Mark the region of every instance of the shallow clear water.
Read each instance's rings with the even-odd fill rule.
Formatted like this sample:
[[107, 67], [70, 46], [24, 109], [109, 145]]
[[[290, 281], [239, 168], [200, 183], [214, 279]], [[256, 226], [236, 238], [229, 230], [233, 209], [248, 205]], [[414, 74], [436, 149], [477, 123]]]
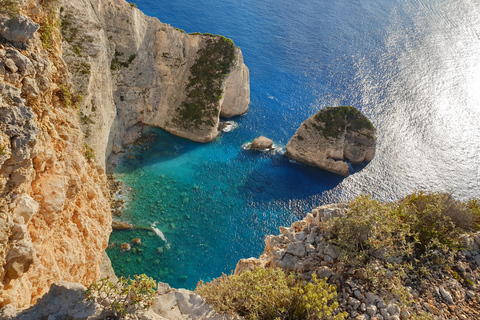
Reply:
[[[120, 252], [118, 245], [108, 250], [116, 271], [121, 274], [146, 273], [175, 287], [193, 288], [199, 279], [207, 280], [233, 270], [238, 259], [261, 255], [265, 234], [278, 233], [278, 226], [288, 225], [319, 204], [349, 199], [360, 193], [368, 193], [381, 200], [393, 200], [417, 189], [452, 192], [466, 198], [479, 196], [480, 156], [480, 2], [464, 0], [362, 0], [258, 1], [180, 0], [174, 1], [142, 0], [135, 2], [142, 11], [187, 32], [210, 32], [231, 37], [242, 50], [251, 75], [251, 105], [247, 115], [233, 119], [240, 127], [207, 145], [190, 142], [154, 128], [148, 133], [143, 144], [132, 151], [136, 159], [124, 159], [117, 168], [117, 176], [133, 189], [134, 200], [129, 203], [123, 217], [147, 229], [112, 233], [111, 243], [129, 242], [139, 236], [143, 244], [129, 252]], [[373, 161], [360, 171], [345, 179], [323, 171], [292, 163], [282, 156], [281, 151], [302, 121], [324, 106], [351, 105], [362, 110], [377, 127], [377, 153]], [[270, 136], [278, 147], [277, 152], [262, 153], [242, 150], [242, 145], [260, 135]]]

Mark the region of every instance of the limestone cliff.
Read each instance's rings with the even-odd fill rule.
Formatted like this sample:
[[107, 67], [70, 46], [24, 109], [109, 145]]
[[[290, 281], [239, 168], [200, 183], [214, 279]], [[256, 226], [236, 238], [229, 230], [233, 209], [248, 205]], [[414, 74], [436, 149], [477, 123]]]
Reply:
[[23, 1], [22, 14], [12, 21], [7, 15], [0, 15], [0, 35], [2, 39], [0, 46], [0, 306], [11, 303], [17, 306], [27, 306], [48, 291], [51, 283], [60, 280], [80, 282], [86, 285], [97, 279], [100, 273], [99, 267], [111, 230], [111, 219], [104, 171], [99, 163], [87, 157], [77, 109], [73, 105], [75, 94], [68, 80], [66, 65], [61, 58], [62, 50], [59, 34], [53, 26], [52, 13], [54, 9], [46, 5], [42, 6], [34, 1]]
[[[228, 76], [221, 75], [221, 79], [214, 83], [220, 91], [211, 110], [188, 110], [186, 104], [191, 104], [188, 95], [191, 88], [187, 88], [195, 74], [191, 72], [192, 66], [196, 65], [202, 53], [211, 49], [224, 38], [197, 34], [187, 35], [182, 31], [162, 23], [158, 19], [147, 16], [124, 0], [114, 0], [108, 1], [88, 0], [72, 1], [62, 0], [59, 4], [62, 9], [60, 15], [63, 38], [64, 58], [72, 75], [76, 88], [82, 92], [84, 99], [80, 105], [80, 109], [86, 140], [95, 150], [98, 158], [101, 162], [112, 153], [117, 153], [121, 151], [125, 142], [130, 142], [136, 137], [138, 124], [143, 124], [162, 128], [176, 135], [200, 142], [213, 141], [218, 135], [219, 113], [226, 118], [247, 112], [249, 101], [249, 72], [244, 63], [241, 51], [230, 43], [233, 54], [228, 62]], [[204, 95], [205, 91], [200, 89], [195, 94]], [[210, 50], [211, 56], [219, 52]], [[214, 62], [218, 61], [225, 57], [219, 56]]]
[[[48, 291], [52, 283], [59, 281], [79, 282], [88, 285], [99, 278], [101, 259], [111, 231], [110, 204], [104, 169], [106, 157], [112, 152], [120, 152], [124, 143], [135, 138], [139, 124], [161, 127], [173, 133], [196, 141], [207, 142], [218, 137], [219, 116], [229, 117], [247, 112], [249, 100], [249, 75], [240, 50], [227, 38], [210, 35], [190, 35], [146, 16], [124, 0], [83, 0], [77, 1], [19, 0], [7, 2], [8, 6], [0, 8], [0, 307], [7, 304], [17, 307], [29, 306]], [[202, 80], [204, 59], [216, 68]], [[205, 83], [214, 89], [205, 91]], [[192, 104], [201, 108], [191, 111]]]
[[344, 176], [349, 176], [349, 168], [347, 162], [356, 163], [369, 162], [374, 158], [376, 142], [375, 133], [375, 129], [369, 120], [356, 109], [351, 107], [330, 107], [321, 110], [306, 120], [302, 124], [295, 134], [287, 144], [286, 155], [296, 161], [321, 168]]

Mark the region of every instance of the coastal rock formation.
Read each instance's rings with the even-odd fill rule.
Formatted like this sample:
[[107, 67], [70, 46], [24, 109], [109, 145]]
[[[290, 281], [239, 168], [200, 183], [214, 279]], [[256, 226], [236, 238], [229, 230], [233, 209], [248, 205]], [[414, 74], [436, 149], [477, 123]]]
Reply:
[[[243, 61], [242, 51], [229, 40], [219, 36], [195, 34], [189, 35], [154, 18], [147, 16], [124, 0], [98, 1], [85, 0], [77, 1], [62, 0], [58, 6], [64, 8], [60, 14], [63, 42], [63, 58], [67, 64], [76, 88], [82, 92], [84, 98], [79, 107], [87, 143], [94, 149], [101, 164], [112, 152], [120, 152], [127, 136], [138, 137], [138, 124], [159, 127], [179, 136], [200, 142], [210, 142], [218, 136], [219, 115], [229, 117], [245, 113], [249, 103], [249, 72]], [[217, 66], [220, 77], [208, 75], [202, 67], [203, 60], [212, 59], [208, 64]], [[198, 83], [208, 81], [218, 89], [214, 96], [209, 96]], [[200, 82], [195, 82], [197, 73], [203, 74]], [[221, 74], [229, 72], [226, 77]]]
[[270, 139], [263, 136], [261, 136], [259, 137], [254, 139], [250, 146], [250, 149], [263, 150], [269, 149], [272, 147], [273, 143], [274, 142]]
[[[354, 268], [345, 268], [341, 249], [328, 241], [329, 235], [325, 227], [332, 219], [344, 217], [350, 209], [347, 203], [320, 206], [314, 209], [303, 219], [295, 222], [289, 227], [280, 227], [280, 235], [270, 235], [265, 238], [265, 246], [263, 254], [258, 258], [241, 259], [236, 265], [235, 275], [260, 267], [265, 268], [280, 268], [286, 272], [293, 272], [309, 281], [314, 273], [321, 279], [325, 279], [337, 287], [340, 311], [347, 311], [349, 315], [348, 319], [409, 319], [411, 314], [418, 315], [427, 312], [436, 317], [448, 319], [480, 319], [478, 307], [480, 300], [480, 231], [464, 237], [463, 251], [458, 251], [452, 264], [441, 266], [435, 265], [428, 269], [424, 276], [417, 279], [419, 285], [409, 280], [408, 276], [402, 280], [408, 283], [400, 299], [387, 296], [385, 292], [370, 284], [368, 280], [381, 283], [382, 279], [374, 278], [359, 271], [361, 267], [383, 269], [385, 257], [380, 256], [376, 261], [361, 262]], [[407, 308], [402, 300], [410, 297], [416, 301]], [[389, 275], [388, 284], [393, 283], [390, 272], [384, 269], [384, 275]], [[393, 287], [400, 292], [401, 286], [397, 283]], [[353, 236], [362, 237], [367, 235], [358, 234]]]
[[349, 176], [349, 168], [347, 162], [356, 163], [369, 162], [374, 158], [376, 144], [375, 129], [371, 122], [356, 109], [352, 107], [345, 106], [341, 107], [328, 107], [319, 111], [314, 115], [304, 121], [293, 137], [288, 142], [285, 154], [290, 158], [296, 161], [309, 165], [314, 166], [345, 176]]
[[[52, 284], [50, 291], [38, 301], [37, 305], [25, 310], [17, 310], [12, 305], [0, 311], [0, 319], [3, 320], [9, 319], [28, 320], [48, 319], [95, 320], [100, 320], [105, 319], [104, 310], [104, 306], [86, 301], [85, 296], [86, 288], [80, 284], [61, 281]], [[192, 320], [196, 319], [215, 320], [240, 320], [241, 318], [236, 316], [220, 314], [207, 304], [203, 298], [190, 291], [182, 289], [171, 289], [168, 284], [163, 283], [159, 283], [156, 297], [152, 309], [145, 311], [140, 308], [138, 311], [130, 315], [129, 319], [156, 320]], [[108, 316], [108, 307], [106, 310]]]
[[[0, 306], [27, 307], [34, 303], [48, 291], [51, 284], [61, 280], [88, 285], [99, 278], [101, 273], [111, 274], [111, 267], [104, 255], [111, 229], [110, 197], [105, 174], [105, 159], [113, 152], [121, 152], [124, 142], [134, 141], [143, 125], [156, 126], [192, 140], [206, 142], [217, 138], [220, 112], [225, 117], [246, 113], [249, 102], [249, 75], [240, 50], [230, 40], [220, 36], [194, 34], [190, 35], [145, 15], [128, 2], [121, 0], [40, 1], [23, 0], [9, 4], [9, 11], [0, 10], [0, 175]], [[214, 72], [205, 72], [205, 63]], [[18, 4], [20, 11], [10, 16]], [[214, 91], [204, 90], [208, 84]]]
[[0, 45], [0, 305], [28, 306], [48, 291], [51, 283], [60, 280], [73, 281], [88, 285], [99, 277], [102, 254], [107, 245], [111, 227], [110, 205], [104, 170], [101, 165], [85, 156], [86, 151], [77, 110], [71, 105], [74, 93], [69, 83], [66, 67], [61, 57], [61, 45], [58, 31], [50, 34], [48, 39], [49, 51], [45, 50], [39, 31], [39, 25], [47, 23], [49, 9], [41, 7], [34, 1], [24, 1], [23, 14], [12, 20], [7, 15], [0, 15], [0, 34], [3, 39]]

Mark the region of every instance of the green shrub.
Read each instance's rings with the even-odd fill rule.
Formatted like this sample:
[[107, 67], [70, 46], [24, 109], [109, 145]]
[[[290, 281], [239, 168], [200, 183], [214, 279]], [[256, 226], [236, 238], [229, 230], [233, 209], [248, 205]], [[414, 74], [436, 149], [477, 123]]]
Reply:
[[137, 8], [137, 5], [134, 3], [130, 3], [129, 1], [130, 6], [134, 8]]
[[83, 96], [80, 94], [72, 93], [69, 87], [64, 85], [59, 85], [59, 89], [56, 93], [60, 100], [65, 106], [66, 107], [73, 107], [78, 109], [78, 105], [82, 100], [83, 102]]
[[[345, 131], [348, 122], [349, 126], [348, 129], [352, 131], [358, 131], [364, 129], [376, 131], [373, 125], [358, 109], [348, 106], [342, 106], [340, 107], [328, 107], [319, 111], [314, 117], [315, 121], [320, 124], [313, 124], [312, 126], [321, 134], [325, 137], [329, 137], [336, 138]], [[369, 137], [373, 139], [370, 135]]]
[[6, 154], [5, 149], [3, 145], [0, 145], [0, 155], [5, 155]]
[[359, 196], [349, 204], [349, 209], [344, 216], [332, 219], [325, 223], [323, 229], [327, 237], [327, 241], [338, 246], [341, 252], [340, 261], [347, 268], [354, 267], [377, 291], [381, 291], [383, 295], [408, 303], [413, 301], [403, 283], [408, 277], [409, 281], [420, 280], [433, 268], [447, 268], [453, 261], [454, 254], [461, 248], [461, 236], [466, 233], [479, 230], [480, 210], [477, 199], [464, 202], [454, 199], [449, 193], [432, 193], [416, 192], [394, 203], [381, 203], [367, 196]]
[[41, 42], [44, 49], [51, 49], [53, 44], [53, 37], [55, 30], [61, 26], [61, 22], [57, 18], [57, 13], [54, 9], [48, 13], [46, 18], [40, 23], [40, 28], [39, 30]]
[[479, 223], [480, 217], [478, 207], [476, 200], [472, 200], [467, 203], [462, 202], [454, 199], [451, 194], [445, 193], [433, 193], [415, 192], [400, 201], [398, 212], [402, 219], [409, 224], [418, 251], [422, 253], [433, 250], [438, 250], [447, 251], [451, 249], [457, 250], [461, 247], [460, 236], [466, 232], [479, 230]]
[[248, 320], [259, 319], [333, 319], [337, 320], [346, 318], [344, 313], [335, 314], [338, 304], [336, 297], [336, 286], [328, 285], [324, 280], [319, 280], [312, 274], [313, 282], [309, 283], [298, 279], [292, 274], [287, 276], [279, 269], [268, 269], [258, 268], [252, 271], [246, 271], [239, 275], [226, 276], [225, 274], [209, 283], [199, 282], [195, 291], [214, 306], [219, 313], [236, 313]]
[[84, 143], [84, 146], [85, 150], [83, 154], [84, 157], [88, 160], [95, 159], [95, 153], [93, 148], [91, 147], [86, 143]]
[[0, 14], [5, 14], [12, 18], [16, 18], [19, 14], [18, 0], [0, 0]]
[[86, 292], [86, 297], [88, 301], [93, 301], [104, 306], [105, 318], [107, 312], [113, 313], [116, 319], [120, 319], [135, 312], [138, 308], [147, 309], [152, 308], [155, 295], [156, 283], [153, 279], [143, 274], [139, 276], [135, 275], [133, 280], [122, 277], [114, 284], [107, 278], [102, 279], [90, 285]]

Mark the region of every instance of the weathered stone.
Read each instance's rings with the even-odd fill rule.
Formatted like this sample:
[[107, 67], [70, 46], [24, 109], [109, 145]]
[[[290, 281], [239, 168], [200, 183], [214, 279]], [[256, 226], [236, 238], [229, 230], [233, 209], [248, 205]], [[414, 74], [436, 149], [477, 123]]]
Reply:
[[15, 63], [12, 59], [5, 59], [4, 63], [7, 68], [13, 73], [16, 73], [18, 70], [18, 68]]
[[424, 303], [424, 307], [425, 307], [427, 311], [436, 315], [439, 313], [439, 309], [433, 305], [429, 303]]
[[8, 251], [5, 259], [6, 263], [4, 267], [6, 272], [6, 276], [10, 279], [16, 279], [22, 276], [26, 272], [27, 272], [31, 265], [35, 256], [35, 249], [33, 245], [30, 241], [22, 240], [19, 241]]
[[20, 15], [13, 19], [4, 18], [0, 17], [0, 35], [4, 38], [9, 41], [15, 42], [24, 43], [33, 38], [34, 34], [39, 28], [40, 26], [24, 15]]
[[452, 296], [448, 291], [443, 288], [443, 286], [439, 286], [439, 290], [441, 297], [445, 300], [450, 304], [454, 304], [454, 302]]
[[325, 248], [324, 253], [325, 254], [329, 256], [333, 259], [337, 259], [339, 255], [339, 251], [338, 247], [332, 244], [328, 244]]
[[387, 304], [385, 303], [383, 299], [381, 299], [377, 302], [376, 306], [377, 304], [378, 309], [385, 309], [387, 308]]
[[387, 309], [388, 312], [391, 316], [395, 315], [399, 315], [400, 313], [400, 307], [396, 304], [388, 304]]
[[[32, 217], [38, 212], [39, 208], [39, 204], [31, 197], [25, 193], [20, 194], [15, 200], [15, 207], [13, 211], [15, 215], [15, 221], [23, 223], [28, 225]], [[21, 216], [22, 220], [18, 220]]]
[[272, 147], [273, 143], [274, 142], [270, 139], [263, 136], [261, 136], [255, 139], [254, 139], [250, 146], [250, 149], [263, 150], [269, 149]]
[[295, 242], [291, 242], [287, 244], [287, 252], [292, 254], [292, 255], [300, 257], [304, 257], [306, 253], [305, 244], [304, 246], [303, 242], [297, 241]]
[[352, 297], [350, 297], [348, 301], [348, 304], [353, 307], [352, 308], [356, 310], [357, 309], [360, 307], [361, 303], [360, 301]]
[[317, 277], [320, 279], [328, 279], [335, 273], [329, 267], [325, 266], [321, 266], [316, 269], [316, 271]]
[[122, 243], [120, 247], [122, 251], [123, 250], [127, 251], [131, 249], [131, 248], [130, 244], [126, 243]]
[[367, 314], [372, 317], [377, 313], [377, 308], [376, 306], [372, 304], [373, 305], [369, 305], [366, 309]]
[[411, 315], [407, 308], [406, 307], [402, 307], [400, 314], [400, 318], [403, 320], [404, 319], [410, 319]]
[[238, 275], [244, 272], [245, 271], [252, 271], [255, 269], [259, 267], [263, 267], [263, 263], [258, 259], [254, 258], [249, 258], [247, 259], [242, 259], [238, 261], [235, 269], [234, 274]]
[[33, 64], [30, 60], [29, 58], [28, 58], [18, 51], [13, 49], [7, 49], [6, 52], [6, 56], [14, 61], [15, 65], [17, 66], [19, 71], [21, 72], [22, 76], [35, 75], [36, 72]]
[[29, 77], [25, 77], [23, 81], [23, 88], [25, 93], [30, 97], [34, 97], [34, 98], [38, 97], [39, 93], [39, 89], [35, 80]]
[[292, 159], [305, 164], [314, 166], [345, 176], [349, 176], [349, 168], [346, 160], [355, 163], [369, 162], [374, 158], [376, 142], [375, 136], [375, 129], [368, 119], [361, 114], [357, 109], [349, 107], [337, 107], [335, 108], [327, 108], [319, 111], [314, 115], [304, 121], [293, 137], [288, 142], [285, 154]]

